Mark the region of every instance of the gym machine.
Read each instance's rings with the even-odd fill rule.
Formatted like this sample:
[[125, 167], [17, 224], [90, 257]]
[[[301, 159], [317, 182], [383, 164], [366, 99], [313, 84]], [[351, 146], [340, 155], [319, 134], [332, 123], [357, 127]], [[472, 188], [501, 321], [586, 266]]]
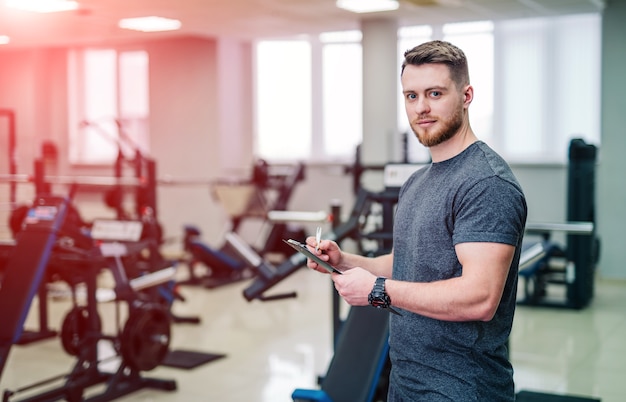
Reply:
[[[282, 239], [292, 237], [302, 239], [306, 236], [302, 228], [296, 227], [285, 222], [274, 222], [267, 218], [271, 212], [285, 211], [298, 182], [304, 179], [305, 168], [303, 164], [292, 166], [270, 166], [263, 159], [255, 162], [250, 180], [241, 182], [223, 181], [215, 183], [212, 189], [215, 197], [224, 207], [231, 219], [230, 232], [235, 233], [241, 232], [243, 223], [247, 220], [254, 220], [271, 225], [263, 246], [258, 252], [262, 257], [271, 254], [285, 255], [293, 250], [283, 244]], [[255, 270], [251, 271], [248, 266], [227, 243], [217, 249], [212, 248], [201, 240], [201, 231], [194, 225], [185, 225], [184, 230], [183, 248], [189, 255], [186, 264], [189, 268], [189, 279], [182, 284], [199, 284], [209, 288], [213, 288], [251, 278], [255, 275]], [[209, 271], [203, 276], [195, 274], [199, 264]]]
[[320, 388], [315, 390], [297, 388], [292, 394], [292, 401], [297, 402], [313, 401], [322, 402], [372, 402], [376, 396], [385, 397], [387, 395], [378, 395], [381, 391], [385, 394], [387, 386], [387, 379], [385, 371], [388, 360], [389, 344], [388, 346], [389, 324], [388, 311], [375, 309], [368, 306], [352, 306], [339, 334], [334, 354], [325, 376], [321, 379]]
[[[9, 401], [13, 396], [63, 380], [63, 385], [26, 398], [21, 401], [54, 401], [63, 399], [69, 401], [109, 401], [147, 387], [171, 391], [176, 389], [175, 381], [141, 377], [141, 371], [149, 371], [160, 364], [169, 351], [170, 329], [170, 314], [165, 306], [141, 291], [171, 280], [174, 268], [168, 267], [129, 281], [120, 258], [135, 252], [129, 249], [130, 243], [104, 242], [95, 245], [91, 237], [70, 221], [71, 198], [39, 195], [28, 212], [23, 229], [17, 236], [15, 247], [6, 266], [0, 290], [0, 314], [3, 318], [3, 325], [0, 329], [0, 377], [6, 364], [11, 347], [19, 338], [32, 301], [49, 267], [62, 267], [86, 284], [87, 301], [85, 306], [75, 306], [68, 314], [63, 323], [62, 345], [66, 352], [77, 357], [77, 361], [70, 373], [52, 378], [17, 390], [4, 392], [3, 401]], [[110, 269], [115, 279], [116, 302], [124, 301], [128, 306], [128, 318], [123, 330], [118, 328], [118, 335], [103, 335], [97, 309], [96, 284], [97, 273], [103, 269]], [[98, 341], [110, 341], [121, 357], [119, 367], [115, 373], [100, 371], [98, 357]], [[106, 384], [103, 392], [85, 399], [83, 393], [89, 388], [99, 384]]]
[[[518, 302], [523, 305], [559, 307], [578, 309], [586, 307], [592, 300], [594, 291], [595, 267], [599, 259], [600, 241], [596, 235], [595, 220], [595, 175], [596, 147], [580, 139], [574, 139], [570, 142], [569, 153], [567, 212], [567, 223], [527, 223], [526, 233], [529, 238], [539, 238], [538, 242], [527, 242], [521, 256], [519, 275], [524, 281], [524, 298]], [[564, 247], [552, 238], [553, 233], [564, 233], [566, 238]], [[563, 292], [549, 292], [550, 285]]]
[[[45, 157], [34, 160], [34, 181], [36, 194], [50, 194], [53, 184], [68, 184], [75, 188], [104, 189], [104, 200], [106, 205], [115, 210], [116, 218], [112, 223], [131, 225], [135, 222], [141, 226], [139, 241], [144, 242], [146, 252], [132, 253], [124, 258], [128, 276], [133, 278], [172, 263], [165, 261], [158, 248], [163, 242], [162, 228], [158, 220], [157, 191], [157, 169], [155, 160], [143, 155], [138, 145], [134, 143], [124, 131], [120, 122], [116, 120], [120, 138], [114, 140], [118, 147], [118, 154], [113, 167], [114, 177], [47, 177], [45, 170]], [[184, 301], [184, 297], [173, 287], [159, 286], [158, 293], [170, 304], [177, 300]], [[175, 323], [199, 323], [199, 317], [183, 317], [171, 315]], [[100, 126], [94, 123], [82, 122], [86, 126], [91, 126], [104, 136], [109, 136]], [[123, 150], [125, 143], [133, 152], [132, 158], [125, 156]], [[132, 208], [128, 211], [126, 195], [132, 195]], [[149, 258], [141, 258], [146, 253]], [[100, 225], [104, 225], [104, 221], [100, 220]]]

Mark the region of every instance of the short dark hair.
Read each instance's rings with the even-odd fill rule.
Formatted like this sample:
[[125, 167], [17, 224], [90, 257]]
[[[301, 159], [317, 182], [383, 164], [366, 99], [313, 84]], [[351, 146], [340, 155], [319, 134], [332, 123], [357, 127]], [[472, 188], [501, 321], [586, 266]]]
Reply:
[[459, 88], [465, 85], [469, 84], [469, 76], [467, 58], [462, 50], [449, 42], [435, 40], [423, 43], [405, 52], [401, 70], [401, 76], [407, 65], [413, 65], [417, 66], [425, 64], [443, 64], [447, 65], [450, 71], [450, 76]]

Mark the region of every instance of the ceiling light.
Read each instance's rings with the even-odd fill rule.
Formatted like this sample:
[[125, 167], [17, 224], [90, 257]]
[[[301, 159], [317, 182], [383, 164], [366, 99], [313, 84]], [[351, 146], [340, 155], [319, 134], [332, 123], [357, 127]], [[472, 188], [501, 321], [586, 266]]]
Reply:
[[344, 9], [353, 12], [358, 13], [362, 13], [377, 12], [394, 10], [398, 9], [399, 5], [398, 0], [336, 0], [336, 7]]
[[49, 13], [74, 10], [78, 9], [78, 2], [71, 0], [4, 0], [5, 6], [16, 9], [33, 12], [44, 13]]
[[0, 35], [0, 45], [4, 45], [9, 43], [10, 41], [10, 40], [9, 36], [4, 35]]
[[153, 16], [148, 17], [128, 18], [119, 21], [118, 26], [125, 29], [135, 30], [143, 32], [147, 32], [170, 31], [179, 29], [181, 27], [181, 23], [179, 20]]

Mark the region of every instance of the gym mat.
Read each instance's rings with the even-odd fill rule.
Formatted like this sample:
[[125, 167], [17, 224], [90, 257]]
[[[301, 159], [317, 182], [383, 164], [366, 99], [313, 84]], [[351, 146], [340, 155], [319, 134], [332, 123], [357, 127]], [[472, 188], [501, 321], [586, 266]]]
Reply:
[[225, 357], [225, 354], [216, 354], [185, 350], [170, 350], [161, 364], [163, 366], [184, 369], [193, 369], [201, 365], [209, 363]]
[[601, 399], [585, 397], [581, 396], [565, 395], [551, 394], [538, 392], [526, 391], [519, 391], [516, 396], [516, 402], [600, 402]]

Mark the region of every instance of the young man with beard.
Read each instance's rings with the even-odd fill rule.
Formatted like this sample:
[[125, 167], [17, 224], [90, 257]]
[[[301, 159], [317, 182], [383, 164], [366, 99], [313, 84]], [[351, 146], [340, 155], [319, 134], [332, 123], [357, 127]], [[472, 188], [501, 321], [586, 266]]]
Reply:
[[[474, 96], [474, 88], [470, 85], [466, 56], [455, 45], [441, 41], [430, 41], [407, 51], [402, 67], [401, 78], [407, 116], [417, 139], [430, 150], [432, 163], [413, 174], [401, 188], [394, 224], [393, 247], [391, 254], [370, 258], [342, 251], [334, 241], [322, 240], [318, 245], [314, 237], [307, 238], [307, 244], [312, 251], [318, 246], [320, 256], [344, 273], [331, 275], [337, 291], [351, 306], [371, 305], [398, 310], [401, 315], [390, 314], [390, 356], [392, 364], [388, 402], [441, 401], [511, 401], [515, 399], [512, 367], [507, 357], [506, 343], [511, 329], [515, 306], [519, 257], [527, 213], [523, 191], [506, 162], [475, 135], [470, 126], [468, 110]], [[324, 272], [315, 262], [308, 260], [308, 267]]]

